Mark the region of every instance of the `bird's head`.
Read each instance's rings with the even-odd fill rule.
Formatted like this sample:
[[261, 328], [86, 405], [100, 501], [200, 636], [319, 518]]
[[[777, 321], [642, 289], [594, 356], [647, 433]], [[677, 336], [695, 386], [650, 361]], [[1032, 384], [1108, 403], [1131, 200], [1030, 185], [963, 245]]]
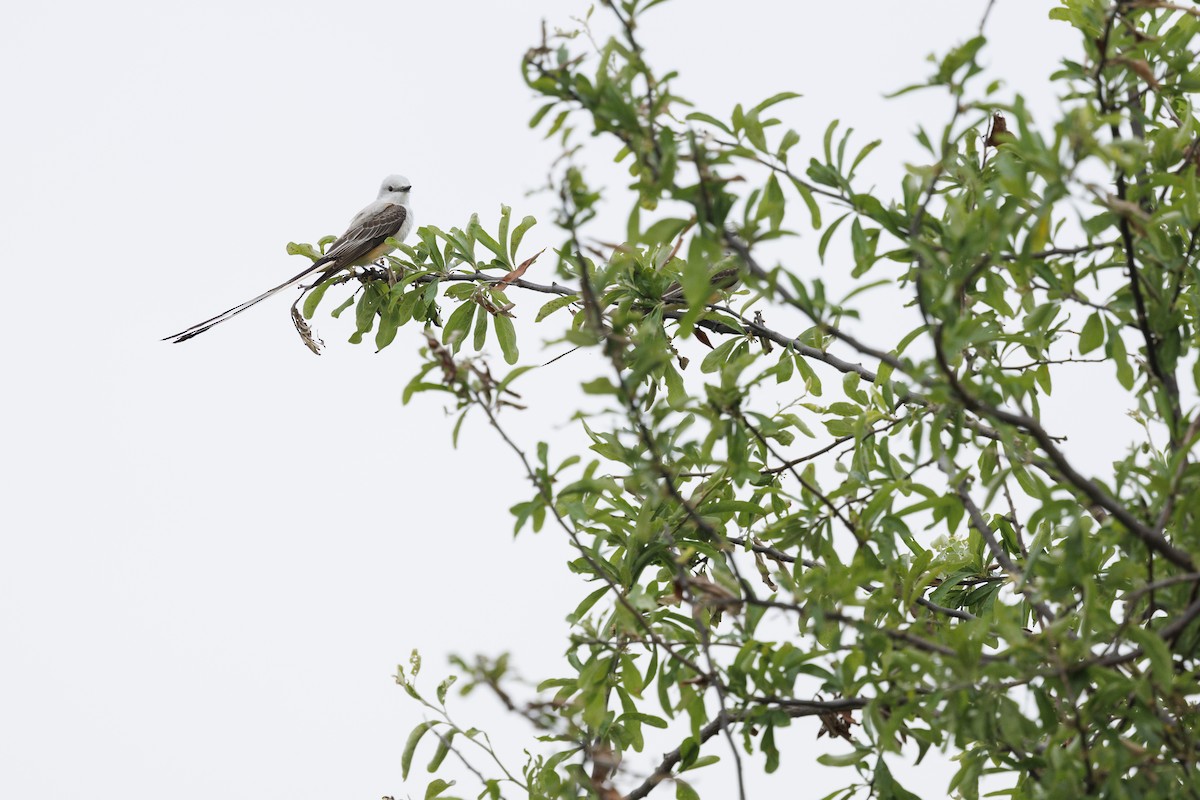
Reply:
[[411, 182], [406, 177], [399, 175], [391, 175], [384, 179], [381, 185], [379, 195], [379, 199], [391, 199], [395, 202], [401, 204], [408, 204], [409, 200], [409, 193], [411, 189]]

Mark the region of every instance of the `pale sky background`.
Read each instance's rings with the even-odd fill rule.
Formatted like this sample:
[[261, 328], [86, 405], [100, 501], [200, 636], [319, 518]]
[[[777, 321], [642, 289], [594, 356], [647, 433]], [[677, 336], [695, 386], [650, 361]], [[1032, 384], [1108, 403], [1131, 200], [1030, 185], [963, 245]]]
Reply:
[[[420, 331], [408, 328], [384, 354], [345, 343], [350, 323], [319, 315], [315, 325], [330, 347], [317, 359], [300, 345], [280, 297], [182, 346], [158, 339], [224, 309], [298, 271], [284, 245], [339, 232], [391, 172], [411, 177], [417, 224], [462, 225], [475, 210], [491, 222], [501, 202], [545, 220], [526, 238], [528, 251], [557, 242], [542, 197], [528, 197], [557, 151], [525, 126], [537, 104], [520, 79], [519, 64], [543, 17], [565, 26], [586, 2], [294, 2], [12, 3], [0, 12], [0, 91], [7, 114], [0, 136], [0, 233], [8, 277], [0, 329], [5, 381], [0, 582], [0, 796], [7, 798], [287, 798], [291, 800], [424, 796], [424, 768], [405, 786], [399, 777], [402, 742], [422, 714], [389, 677], [415, 646], [423, 650], [428, 688], [448, 672], [445, 654], [513, 650], [520, 671], [536, 679], [554, 674], [565, 642], [565, 615], [590, 589], [566, 571], [567, 545], [552, 531], [513, 540], [508, 506], [530, 494], [515, 462], [486, 426], [468, 424], [455, 451], [440, 399], [428, 396], [401, 407], [400, 393], [415, 367]], [[640, 35], [654, 65], [681, 69], [676, 90], [717, 116], [787, 88], [806, 96], [779, 111], [804, 137], [796, 155], [814, 153], [827, 120], [837, 116], [869, 138], [887, 138], [864, 172], [891, 195], [918, 120], [940, 123], [948, 107], [943, 95], [884, 102], [882, 94], [926, 76], [925, 55], [973, 34], [984, 5], [980, 0], [805, 2], [675, 0], [648, 15]], [[1045, 76], [1076, 45], [1066, 26], [1046, 20], [1050, 2], [998, 0], [985, 60], [1044, 115], [1055, 106]], [[851, 778], [813, 763], [816, 723], [808, 720], [788, 733], [784, 769], [752, 782], [752, 796], [819, 796]], [[574, 404], [570, 365], [525, 383], [530, 410], [508, 420], [520, 441], [572, 436], [563, 426]], [[1055, 420], [1077, 434], [1102, 424], [1120, 445], [1130, 423], [1083, 382], [1059, 388], [1064, 403], [1090, 396], [1085, 412]], [[496, 703], [481, 694], [455, 705], [457, 717], [522, 747], [529, 731], [504, 720]], [[911, 787], [939, 797], [949, 772], [938, 764], [907, 776]], [[896, 327], [886, 312], [858, 327], [864, 338], [885, 341]], [[814, 236], [794, 243], [797, 266], [816, 265]], [[1073, 453], [1101, 459], [1113, 454], [1075, 436]], [[533, 362], [536, 340], [525, 338], [522, 352]], [[698, 773], [700, 788], [728, 785]]]

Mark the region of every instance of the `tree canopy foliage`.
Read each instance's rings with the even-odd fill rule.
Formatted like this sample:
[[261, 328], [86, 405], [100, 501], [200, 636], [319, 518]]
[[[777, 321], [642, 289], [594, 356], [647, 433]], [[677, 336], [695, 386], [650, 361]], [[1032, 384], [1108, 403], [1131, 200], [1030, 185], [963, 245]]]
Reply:
[[[405, 324], [425, 327], [424, 363], [404, 393], [444, 392], [461, 416], [482, 415], [530, 480], [530, 495], [511, 508], [517, 528], [566, 537], [576, 553], [568, 568], [591, 586], [569, 615], [568, 669], [524, 695], [508, 684], [508, 656], [458, 659], [459, 688], [489, 690], [532, 725], [528, 763], [505, 764], [483, 732], [457, 726], [445, 683], [424, 687], [416, 656], [396, 680], [429, 709], [403, 754], [404, 769], [432, 757], [428, 797], [699, 797], [693, 776], [727, 768], [745, 796], [748, 773], [778, 768], [777, 730], [803, 723], [828, 749], [817, 761], [848, 770], [842, 797], [912, 798], [888, 766], [920, 760], [931, 747], [956, 752], [957, 770], [946, 792], [969, 799], [996, 788], [1016, 797], [1197, 797], [1197, 648], [1200, 644], [1200, 470], [1190, 452], [1200, 433], [1197, 237], [1200, 232], [1200, 132], [1190, 97], [1200, 86], [1197, 6], [1156, 0], [1063, 0], [1048, 13], [1076, 32], [1078, 45], [1050, 78], [1062, 102], [1057, 118], [1036, 120], [981, 67], [986, 29], [935, 57], [927, 82], [904, 89], [945, 97], [945, 119], [922, 123], [915, 136], [926, 155], [893, 187], [863, 187], [857, 173], [874, 148], [831, 121], [823, 141], [805, 145], [774, 116], [794, 94], [747, 98], [729, 114], [696, 108], [675, 93], [676, 74], [652, 70], [638, 24], [641, 15], [683, 13], [665, 0], [609, 0], [572, 29], [548, 32], [524, 57], [524, 79], [543, 102], [531, 122], [565, 149], [552, 168], [561, 244], [552, 254], [524, 253], [521, 241], [535, 221], [504, 210], [498, 228], [425, 226], [384, 265], [320, 285], [294, 316], [302, 334], [325, 293], [350, 283], [357, 333], [386, 348]], [[591, 451], [561, 453], [553, 442], [516, 442], [504, 427], [523, 373], [515, 315], [538, 335], [590, 353], [595, 373], [580, 387], [605, 407], [583, 416]], [[1080, 463], [1041, 412], [1056, 385], [1085, 379], [1118, 394], [1144, 431], [1115, 463]], [[613, 141], [632, 181], [625, 231], [597, 227], [606, 188], [589, 182], [588, 154]], [[917, 313], [912, 330], [865, 325], [856, 309], [868, 289], [893, 287]], [[451, 752], [468, 764], [479, 786], [452, 785], [444, 772]], [[833, 297], [820, 273], [840, 272], [854, 289]], [[680, 354], [686, 338], [708, 346], [696, 364]], [[506, 365], [480, 354], [494, 342]]]

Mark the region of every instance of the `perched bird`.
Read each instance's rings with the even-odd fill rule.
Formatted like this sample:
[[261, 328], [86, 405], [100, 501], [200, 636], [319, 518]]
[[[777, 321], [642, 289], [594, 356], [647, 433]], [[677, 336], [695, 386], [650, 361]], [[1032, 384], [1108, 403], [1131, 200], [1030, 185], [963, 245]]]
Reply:
[[411, 182], [403, 176], [393, 175], [383, 180], [377, 199], [355, 215], [346, 232], [331, 245], [324, 255], [298, 274], [252, 299], [164, 339], [177, 343], [187, 340], [233, 317], [317, 271], [322, 271], [316, 285], [340, 271], [355, 266], [367, 266], [395, 249], [387, 240], [403, 241], [412, 228], [414, 219], [409, 198]]
[[[739, 285], [741, 280], [740, 271], [736, 266], [717, 270], [710, 274], [708, 279], [711, 292], [704, 305], [715, 302], [721, 295], [730, 291]], [[663, 302], [669, 304], [686, 304], [685, 294], [682, 285], [676, 281], [671, 284], [661, 297]]]

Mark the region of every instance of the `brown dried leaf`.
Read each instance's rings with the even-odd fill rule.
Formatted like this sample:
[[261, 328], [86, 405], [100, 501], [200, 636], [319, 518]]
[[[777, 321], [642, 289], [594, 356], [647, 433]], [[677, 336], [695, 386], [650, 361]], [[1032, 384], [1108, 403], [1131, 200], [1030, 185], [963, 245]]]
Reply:
[[1000, 112], [994, 112], [990, 130], [985, 142], [985, 146], [994, 147], [998, 146], [1003, 140], [999, 138], [1000, 135], [1011, 136], [1008, 130], [1005, 117]]
[[778, 587], [772, 579], [762, 553], [756, 551], [755, 556], [756, 564], [761, 578], [766, 586], [767, 586], [773, 591], [777, 591]]
[[434, 337], [430, 333], [426, 332], [427, 345], [432, 353], [438, 360], [443, 372], [444, 385], [453, 385], [458, 378], [458, 367], [449, 351]]
[[849, 741], [853, 741], [850, 731], [851, 725], [857, 724], [849, 711], [828, 712], [818, 715], [823, 725], [818, 732], [816, 739], [827, 734], [831, 737], [843, 738]]
[[312, 352], [317, 355], [321, 355], [321, 349], [324, 345], [323, 341], [316, 337], [311, 327], [303, 317], [298, 308], [299, 300], [291, 306], [291, 317], [297, 331], [306, 347]]
[[[774, 351], [771, 340], [765, 336], [759, 336], [760, 345], [763, 349], [764, 354], [769, 354]], [[761, 310], [755, 310], [754, 323], [763, 329], [767, 328]]]
[[513, 270], [501, 278], [495, 285], [501, 288], [522, 277], [527, 270], [545, 250], [545, 248], [523, 262]]
[[502, 305], [498, 304], [488, 291], [481, 290], [473, 295], [471, 299], [478, 305], [485, 309], [488, 313], [494, 316], [504, 316], [510, 318], [515, 318], [515, 315], [511, 313], [511, 309], [515, 308], [515, 303], [510, 302], [506, 302]]

